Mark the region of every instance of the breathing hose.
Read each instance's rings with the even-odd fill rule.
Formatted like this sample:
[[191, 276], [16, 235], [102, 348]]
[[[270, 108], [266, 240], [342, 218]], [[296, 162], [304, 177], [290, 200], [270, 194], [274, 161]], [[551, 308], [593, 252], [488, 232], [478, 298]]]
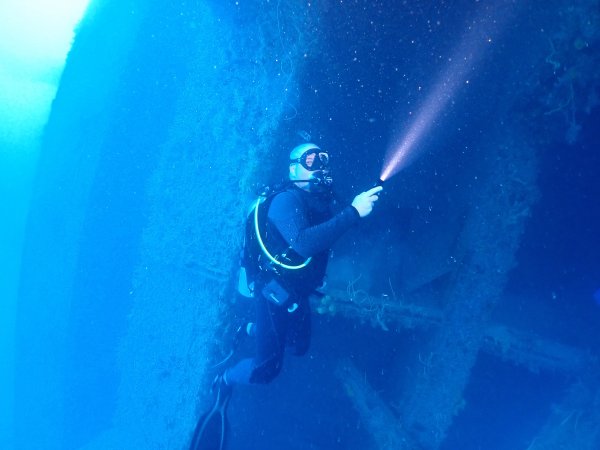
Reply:
[[257, 240], [262, 251], [269, 260], [276, 265], [285, 269], [292, 270], [296, 270], [301, 269], [305, 267], [309, 264], [312, 259], [312, 257], [307, 258], [304, 262], [298, 265], [289, 265], [282, 262], [276, 259], [267, 249], [264, 244], [260, 233], [258, 215], [258, 210], [259, 206], [262, 202], [263, 197], [259, 197], [256, 202], [254, 210], [254, 226], [257, 238]]

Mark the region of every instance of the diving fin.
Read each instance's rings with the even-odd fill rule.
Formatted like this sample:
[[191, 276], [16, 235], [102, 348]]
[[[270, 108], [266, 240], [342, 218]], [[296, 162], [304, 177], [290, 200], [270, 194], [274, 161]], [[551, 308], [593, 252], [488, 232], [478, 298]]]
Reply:
[[222, 375], [217, 375], [213, 384], [213, 389], [216, 393], [215, 403], [210, 411], [203, 415], [198, 422], [195, 429], [190, 446], [190, 450], [224, 450], [226, 436], [228, 429], [228, 424], [226, 415], [226, 411], [232, 392], [232, 387], [227, 385], [224, 380]]

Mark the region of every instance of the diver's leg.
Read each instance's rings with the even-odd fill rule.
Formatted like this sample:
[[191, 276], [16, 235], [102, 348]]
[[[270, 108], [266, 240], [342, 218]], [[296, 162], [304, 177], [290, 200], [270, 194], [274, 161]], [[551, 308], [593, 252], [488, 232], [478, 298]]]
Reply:
[[225, 379], [228, 384], [242, 384], [269, 383], [278, 375], [282, 367], [284, 350], [288, 323], [287, 310], [276, 305], [259, 295], [256, 299], [256, 324], [255, 328], [256, 350], [256, 357], [245, 359], [226, 371]]
[[276, 305], [270, 301], [261, 296], [257, 305], [258, 312], [255, 332], [256, 334], [256, 356], [254, 359], [254, 368], [250, 378], [250, 383], [269, 383], [278, 375], [282, 367], [288, 323], [288, 314], [286, 308]]

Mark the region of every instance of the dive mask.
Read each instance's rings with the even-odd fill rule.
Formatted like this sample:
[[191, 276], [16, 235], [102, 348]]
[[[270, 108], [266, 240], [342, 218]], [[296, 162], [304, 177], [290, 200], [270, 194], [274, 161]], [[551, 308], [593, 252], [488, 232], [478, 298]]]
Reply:
[[329, 167], [329, 155], [325, 152], [318, 149], [312, 149], [302, 154], [300, 158], [290, 160], [290, 164], [299, 163], [307, 170], [312, 171], [323, 170], [327, 170]]

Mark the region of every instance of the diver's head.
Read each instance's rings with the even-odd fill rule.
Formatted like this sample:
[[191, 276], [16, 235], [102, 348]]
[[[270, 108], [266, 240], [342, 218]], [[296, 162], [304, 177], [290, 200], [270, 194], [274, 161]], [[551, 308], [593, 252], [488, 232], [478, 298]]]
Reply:
[[305, 143], [297, 146], [290, 152], [289, 179], [302, 189], [311, 192], [325, 192], [330, 191], [332, 182], [329, 166], [329, 156], [327, 152], [322, 150], [316, 145], [312, 143]]

